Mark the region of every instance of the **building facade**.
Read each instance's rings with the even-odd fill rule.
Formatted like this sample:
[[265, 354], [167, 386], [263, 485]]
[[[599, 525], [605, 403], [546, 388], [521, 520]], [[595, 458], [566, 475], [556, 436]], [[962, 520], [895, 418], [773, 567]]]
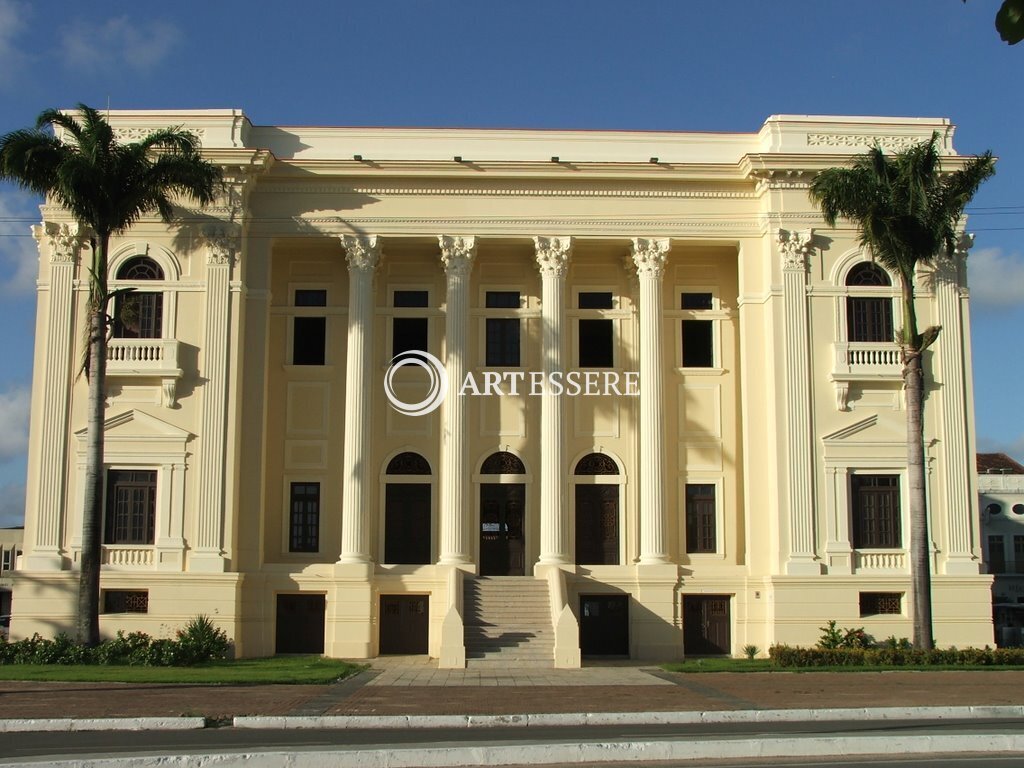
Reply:
[[977, 460], [980, 516], [984, 558], [987, 572], [993, 575], [992, 601], [996, 643], [1001, 646], [1019, 646], [1024, 644], [1024, 466], [1003, 453], [978, 453]]
[[[572, 667], [590, 653], [661, 659], [784, 643], [812, 644], [829, 618], [882, 636], [910, 636], [905, 424], [900, 357], [893, 335], [900, 279], [871, 261], [849, 226], [827, 229], [806, 195], [812, 176], [877, 142], [893, 150], [938, 134], [947, 164], [957, 166], [951, 123], [933, 119], [773, 116], [754, 134], [271, 127], [252, 125], [241, 111], [112, 112], [110, 118], [124, 140], [168, 124], [193, 130], [227, 179], [221, 200], [169, 227], [149, 217], [111, 245], [110, 285], [135, 289], [121, 298], [109, 350], [102, 628], [168, 632], [198, 612], [214, 617], [245, 656], [320, 649], [331, 656], [365, 658], [388, 652], [425, 652], [454, 668], [499, 646], [511, 657], [527, 636], [545, 661]], [[36, 232], [41, 254], [25, 549], [13, 635], [72, 625], [83, 501], [86, 383], [76, 376], [86, 291], [84, 237], [64, 212], [47, 204]], [[944, 327], [928, 358], [927, 453], [937, 641], [943, 645], [991, 644], [990, 577], [980, 569], [967, 295], [962, 261], [951, 258], [918, 275], [920, 322]]]

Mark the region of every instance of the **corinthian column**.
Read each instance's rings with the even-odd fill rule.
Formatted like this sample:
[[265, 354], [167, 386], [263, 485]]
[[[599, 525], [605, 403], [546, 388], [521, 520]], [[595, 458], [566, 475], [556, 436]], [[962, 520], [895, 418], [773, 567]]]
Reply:
[[469, 278], [475, 253], [475, 238], [438, 236], [441, 258], [446, 274], [445, 365], [451, 391], [442, 406], [442, 437], [440, 495], [440, 564], [456, 564], [469, 562], [466, 544], [465, 468], [466, 464], [466, 403], [464, 398], [453, 395], [461, 385], [466, 375], [467, 340], [469, 317], [468, 294]]
[[786, 574], [821, 574], [821, 569], [815, 551], [815, 512], [813, 486], [813, 471], [810, 378], [810, 358], [807, 295], [807, 257], [811, 250], [813, 231], [794, 232], [780, 230], [778, 234], [779, 249], [782, 258], [785, 364], [788, 487], [788, 496], [785, 500], [789, 510], [789, 557], [786, 564]]
[[671, 245], [667, 239], [649, 239], [633, 238], [632, 254], [639, 280], [640, 302], [640, 564], [655, 564], [668, 562], [664, 500], [664, 477], [665, 453], [663, 420], [664, 404], [662, 323], [663, 300], [662, 295], [662, 278], [667, 253]]
[[342, 487], [342, 544], [339, 564], [370, 563], [367, 488], [369, 474], [367, 467], [370, 451], [370, 432], [372, 369], [372, 343], [374, 315], [373, 288], [374, 271], [380, 261], [380, 248], [376, 236], [345, 236], [341, 239], [348, 263], [349, 283], [344, 444]]
[[[545, 386], [541, 401], [540, 556], [540, 564], [568, 564], [568, 528], [565, 484], [566, 472], [564, 449], [564, 407], [561, 395], [553, 393]], [[564, 341], [565, 331], [564, 283], [572, 246], [571, 237], [534, 237], [535, 251], [542, 279], [542, 352], [545, 380], [550, 380], [553, 373], [564, 374]]]

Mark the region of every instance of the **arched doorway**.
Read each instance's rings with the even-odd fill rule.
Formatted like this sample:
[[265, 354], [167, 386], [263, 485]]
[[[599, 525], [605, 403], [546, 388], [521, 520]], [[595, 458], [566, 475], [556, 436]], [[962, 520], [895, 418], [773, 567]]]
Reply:
[[384, 564], [429, 564], [431, 560], [431, 469], [426, 459], [417, 453], [406, 452], [396, 455], [387, 465], [385, 483]]
[[489, 456], [481, 465], [480, 504], [480, 576], [495, 575], [520, 576], [525, 575], [525, 467], [521, 459], [509, 452], [497, 452]]
[[621, 477], [617, 463], [609, 456], [599, 453], [591, 453], [580, 459], [574, 471], [575, 505], [575, 551], [576, 563], [580, 565], [620, 565], [620, 534], [619, 505]]

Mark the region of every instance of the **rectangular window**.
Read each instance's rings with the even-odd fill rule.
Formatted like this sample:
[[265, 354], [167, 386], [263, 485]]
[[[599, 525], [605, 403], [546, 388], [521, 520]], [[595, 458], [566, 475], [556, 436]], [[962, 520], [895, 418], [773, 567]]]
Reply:
[[709, 310], [713, 309], [713, 295], [709, 292], [685, 292], [681, 294], [681, 309], [686, 310]]
[[[578, 322], [578, 332], [579, 368], [609, 368], [614, 366], [614, 322], [610, 319], [597, 319], [581, 318]], [[579, 292], [578, 297], [578, 309], [613, 309], [613, 296], [611, 292]]]
[[902, 613], [902, 593], [878, 592], [859, 592], [860, 616], [864, 617], [878, 615], [898, 615]]
[[1006, 567], [1004, 543], [1003, 536], [999, 535], [990, 535], [988, 538], [988, 555], [989, 573], [994, 574], [1001, 574], [1006, 573]]
[[853, 475], [851, 479], [854, 547], [858, 549], [885, 548], [897, 549], [901, 547], [900, 495], [899, 475]]
[[148, 591], [142, 590], [103, 590], [103, 613], [148, 613]]
[[711, 484], [687, 484], [685, 488], [685, 532], [687, 553], [713, 553], [717, 551], [715, 486]]
[[[395, 317], [392, 321], [392, 358], [408, 351], [428, 351], [428, 319], [424, 317]], [[393, 294], [393, 306], [397, 308], [412, 308], [427, 307], [429, 302], [429, 292], [424, 290], [395, 290]]]
[[0, 558], [0, 571], [7, 571], [12, 570], [14, 550], [3, 549]]
[[[293, 318], [293, 357], [292, 361], [294, 365], [325, 365], [326, 331], [326, 317], [317, 317], [301, 316]], [[294, 292], [294, 307], [324, 307], [327, 303], [327, 291], [323, 289], [301, 289]]]
[[[487, 318], [485, 323], [486, 335], [485, 365], [491, 367], [518, 367], [520, 363], [520, 322], [518, 318]], [[520, 304], [520, 293], [516, 291], [487, 291], [485, 298], [485, 304], [488, 309], [499, 308], [519, 309]]]
[[709, 368], [714, 366], [713, 339], [713, 322], [709, 320], [686, 319], [682, 321], [682, 366], [690, 368]]
[[852, 297], [847, 298], [847, 310], [848, 342], [893, 342], [892, 299], [882, 297]]
[[117, 338], [162, 338], [163, 293], [134, 291], [118, 295], [115, 301], [115, 318], [113, 336]]
[[1020, 535], [1016, 535], [1013, 537], [1014, 559], [1014, 572], [1018, 574], [1024, 574], [1024, 536]]
[[151, 545], [154, 541], [156, 498], [156, 471], [144, 470], [126, 470], [110, 469], [107, 474], [106, 517], [104, 531], [104, 543], [112, 545]]
[[320, 484], [296, 482], [290, 485], [290, 519], [289, 552], [319, 552], [320, 502]]

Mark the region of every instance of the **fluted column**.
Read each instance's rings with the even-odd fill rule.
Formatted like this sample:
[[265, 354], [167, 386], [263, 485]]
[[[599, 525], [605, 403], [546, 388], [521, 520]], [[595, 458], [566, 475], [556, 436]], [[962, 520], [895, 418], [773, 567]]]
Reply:
[[[540, 550], [539, 563], [544, 564], [563, 564], [569, 562], [568, 543], [568, 509], [565, 502], [567, 472], [564, 443], [564, 406], [561, 394], [554, 394], [546, 386], [542, 392], [541, 405]], [[564, 284], [572, 247], [572, 239], [568, 237], [534, 237], [535, 251], [542, 279], [542, 353], [544, 378], [549, 381], [553, 373], [564, 374], [564, 349], [565, 325]]]
[[44, 241], [49, 244], [49, 285], [40, 285], [39, 293], [47, 292], [47, 334], [39, 341], [44, 349], [44, 370], [37, 371], [35, 392], [41, 397], [41, 411], [39, 471], [35, 473], [38, 484], [29, 494], [36, 504], [36, 523], [34, 540], [26, 542], [27, 555], [24, 563], [27, 570], [60, 569], [63, 530], [65, 523], [67, 424], [71, 378], [71, 359], [75, 338], [72, 330], [74, 310], [73, 283], [81, 240], [77, 224], [46, 224], [32, 228], [41, 248]]
[[374, 313], [373, 286], [374, 272], [380, 260], [380, 248], [376, 236], [346, 236], [342, 238], [348, 264], [349, 282], [344, 443], [342, 486], [342, 544], [339, 562], [346, 564], [370, 563], [369, 542], [369, 507], [367, 499], [370, 473], [367, 467], [370, 451], [371, 392], [373, 372], [373, 335]]
[[[457, 564], [469, 562], [466, 539], [465, 468], [467, 460], [466, 445], [466, 399], [449, 393], [442, 405], [440, 501], [440, 564]], [[445, 368], [452, 391], [457, 391], [465, 378], [467, 367], [469, 308], [468, 294], [470, 274], [475, 253], [475, 238], [439, 236], [441, 259], [446, 275], [445, 358]]]
[[815, 554], [815, 516], [812, 447], [814, 443], [811, 420], [812, 400], [810, 390], [810, 347], [807, 296], [807, 257], [811, 250], [813, 231], [793, 232], [779, 230], [778, 239], [782, 263], [785, 342], [785, 370], [788, 466], [789, 552], [786, 568], [787, 574], [821, 574], [821, 566]]
[[[938, 392], [940, 443], [944, 450], [942, 467], [945, 475], [947, 531], [945, 574], [973, 574], [978, 572], [978, 564], [972, 553], [974, 545], [973, 524], [977, 492], [972, 483], [974, 461], [968, 436], [969, 424], [967, 385], [964, 372], [970, 370], [970, 354], [966, 338], [967, 312], [968, 306], [960, 275], [963, 263], [973, 242], [973, 235], [964, 235], [952, 256], [937, 259], [933, 281], [937, 313], [936, 324], [943, 329], [936, 343], [934, 357], [941, 388]], [[932, 531], [941, 526], [934, 523], [929, 525]]]
[[640, 306], [640, 526], [640, 564], [662, 564], [668, 561], [664, 496], [665, 452], [663, 419], [664, 409], [662, 318], [663, 307], [662, 290], [662, 277], [670, 242], [666, 239], [650, 239], [634, 238], [632, 254], [639, 280]]
[[196, 535], [188, 569], [199, 571], [222, 571], [225, 567], [223, 540], [225, 505], [225, 454], [227, 423], [228, 371], [228, 346], [230, 335], [230, 274], [238, 244], [236, 236], [218, 227], [203, 233], [207, 249], [206, 310], [203, 350], [203, 385], [200, 421], [201, 448], [197, 461]]

